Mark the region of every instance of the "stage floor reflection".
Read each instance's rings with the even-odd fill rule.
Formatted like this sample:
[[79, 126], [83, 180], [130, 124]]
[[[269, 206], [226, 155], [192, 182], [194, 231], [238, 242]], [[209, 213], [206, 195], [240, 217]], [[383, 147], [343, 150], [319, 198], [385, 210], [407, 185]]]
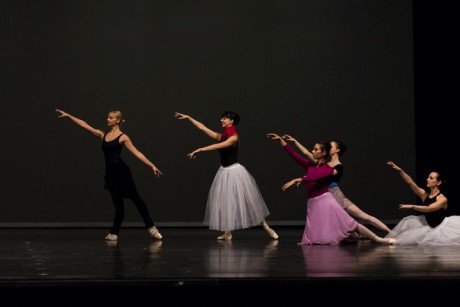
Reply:
[[164, 239], [160, 241], [149, 238], [144, 229], [123, 229], [118, 242], [104, 242], [105, 229], [0, 229], [0, 241], [2, 245], [0, 252], [0, 281], [30, 280], [85, 280], [102, 279], [106, 280], [157, 279], [182, 281], [189, 279], [262, 278], [333, 278], [350, 277], [356, 278], [407, 277], [460, 277], [460, 247], [448, 246], [386, 246], [366, 240], [362, 240], [337, 246], [301, 246], [297, 244], [302, 234], [302, 229], [298, 227], [280, 227], [276, 229], [280, 236], [279, 240], [273, 240], [260, 228], [236, 231], [232, 241], [219, 241], [215, 239], [220, 233], [203, 228], [162, 228]]

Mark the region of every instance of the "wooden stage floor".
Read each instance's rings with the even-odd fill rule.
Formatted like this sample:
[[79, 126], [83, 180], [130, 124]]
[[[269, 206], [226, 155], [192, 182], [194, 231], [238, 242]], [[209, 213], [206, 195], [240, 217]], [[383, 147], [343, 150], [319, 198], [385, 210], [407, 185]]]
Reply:
[[[233, 241], [219, 241], [215, 238], [221, 233], [203, 228], [160, 228], [164, 240], [159, 241], [149, 237], [146, 230], [137, 228], [122, 228], [118, 242], [105, 242], [106, 229], [0, 229], [0, 306], [13, 306], [27, 303], [37, 306], [86, 306], [91, 301], [102, 306], [145, 304], [163, 306], [270, 306], [283, 304], [287, 306], [352, 306], [377, 304], [431, 306], [449, 305], [460, 290], [460, 247], [446, 246], [388, 246], [364, 240], [337, 246], [298, 246], [304, 227], [274, 227], [280, 236], [279, 240], [272, 240], [261, 227], [233, 232]], [[218, 302], [211, 297], [220, 296]]]

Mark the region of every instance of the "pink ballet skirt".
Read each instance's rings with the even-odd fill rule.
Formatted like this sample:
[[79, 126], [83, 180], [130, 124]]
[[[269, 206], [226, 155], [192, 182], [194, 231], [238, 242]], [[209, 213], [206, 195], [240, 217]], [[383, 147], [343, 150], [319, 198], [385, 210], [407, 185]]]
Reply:
[[357, 221], [350, 217], [330, 192], [327, 192], [318, 196], [308, 199], [307, 204], [307, 214], [306, 223], [302, 240], [299, 244], [304, 245], [311, 244], [332, 245], [336, 245], [340, 244], [342, 240], [348, 237], [358, 226]]

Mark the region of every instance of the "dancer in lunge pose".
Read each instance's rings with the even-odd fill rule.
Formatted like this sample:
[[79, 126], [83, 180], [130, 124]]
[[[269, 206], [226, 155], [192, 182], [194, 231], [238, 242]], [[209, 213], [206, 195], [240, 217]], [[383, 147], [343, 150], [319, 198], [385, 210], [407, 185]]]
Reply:
[[283, 138], [274, 133], [268, 133], [266, 136], [273, 140], [279, 140], [280, 144], [289, 155], [299, 164], [306, 169], [306, 173], [303, 177], [294, 179], [283, 185], [282, 190], [284, 191], [293, 185], [299, 185], [305, 181], [308, 195], [306, 223], [302, 240], [299, 244], [340, 244], [343, 240], [347, 238], [355, 231], [361, 235], [377, 242], [387, 244], [392, 244], [394, 240], [389, 238], [385, 239], [378, 236], [363, 225], [354, 220], [351, 216], [346, 213], [337, 201], [328, 190], [333, 175], [336, 171], [326, 163], [331, 147], [330, 142], [316, 142], [312, 151], [313, 161], [303, 158], [288, 145]]
[[108, 132], [96, 129], [91, 126], [84, 121], [69, 114], [56, 108], [59, 118], [68, 118], [72, 121], [98, 138], [102, 140], [102, 149], [104, 154], [106, 167], [105, 178], [105, 188], [110, 191], [115, 209], [115, 215], [112, 228], [105, 238], [107, 241], [116, 241], [124, 218], [124, 204], [123, 199], [127, 198], [132, 200], [140, 214], [150, 235], [158, 239], [162, 239], [162, 236], [154, 224], [151, 218], [147, 207], [145, 203], [138, 194], [129, 166], [121, 159], [121, 152], [124, 146], [136, 157], [150, 167], [155, 175], [158, 177], [163, 174], [146, 156], [137, 149], [129, 137], [121, 131], [121, 126], [124, 121], [121, 112], [118, 110], [109, 111], [107, 118]]
[[[339, 158], [347, 151], [347, 146], [338, 140], [332, 140], [329, 160], [328, 165], [334, 168], [336, 171], [333, 176], [329, 187], [329, 191], [334, 196], [345, 211], [352, 216], [360, 220], [388, 233], [390, 229], [387, 225], [375, 217], [370, 215], [363, 211], [355, 204], [348, 199], [343, 193], [339, 187], [339, 182], [343, 174], [344, 168]], [[290, 135], [284, 134], [283, 139], [293, 142], [298, 149], [309, 159], [315, 163], [312, 153], [294, 138]]]
[[274, 239], [278, 239], [278, 236], [274, 230], [269, 227], [265, 220], [269, 213], [264, 200], [254, 179], [244, 166], [238, 163], [238, 145], [239, 137], [235, 126], [239, 123], [240, 119], [238, 113], [231, 111], [226, 111], [221, 114], [220, 122], [223, 129], [221, 133], [213, 131], [200, 122], [196, 120], [188, 115], [176, 112], [175, 117], [180, 120], [187, 119], [196, 127], [210, 137], [218, 142], [205, 147], [199, 148], [188, 154], [188, 158], [195, 159], [200, 152], [215, 150], [219, 151], [221, 159], [221, 165], [218, 170], [210, 189], [207, 202], [205, 217], [205, 222], [209, 224], [209, 229], [223, 231], [225, 232], [216, 239], [223, 240], [232, 240], [232, 231], [236, 230], [249, 228], [261, 224], [270, 236]]

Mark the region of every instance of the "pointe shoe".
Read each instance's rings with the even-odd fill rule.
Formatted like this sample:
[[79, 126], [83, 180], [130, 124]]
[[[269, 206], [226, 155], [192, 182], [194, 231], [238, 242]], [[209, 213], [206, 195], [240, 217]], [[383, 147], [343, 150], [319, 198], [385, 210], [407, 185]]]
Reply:
[[232, 235], [231, 232], [223, 232], [225, 233], [220, 236], [216, 238], [219, 240], [230, 240], [232, 239]]
[[149, 234], [157, 239], [161, 240], [162, 238], [162, 236], [158, 230], [155, 226], [153, 226], [148, 229]]
[[275, 231], [268, 226], [268, 224], [264, 224], [263, 227], [268, 234], [274, 239], [276, 240], [279, 237]]
[[376, 242], [385, 244], [390, 245], [394, 245], [396, 241], [394, 238], [383, 238], [376, 236], [375, 235], [374, 239]]
[[118, 238], [117, 235], [109, 233], [105, 238], [105, 240], [110, 241], [117, 241]]

